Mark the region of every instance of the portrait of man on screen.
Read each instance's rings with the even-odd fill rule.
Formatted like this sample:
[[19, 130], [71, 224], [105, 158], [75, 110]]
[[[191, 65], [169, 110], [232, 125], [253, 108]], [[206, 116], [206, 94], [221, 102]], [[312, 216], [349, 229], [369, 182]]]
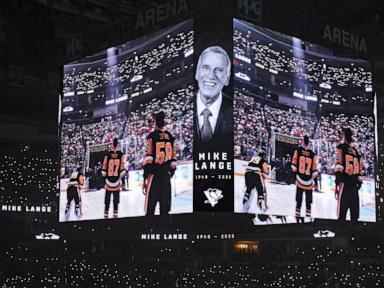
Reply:
[[231, 61], [226, 51], [221, 46], [210, 46], [203, 51], [199, 57], [195, 76], [198, 86], [198, 91], [195, 98], [196, 104], [195, 132], [199, 145], [206, 147], [212, 147], [219, 148], [223, 146], [226, 142], [230, 142], [232, 130], [232, 99], [222, 91], [224, 87], [229, 85], [231, 69]]

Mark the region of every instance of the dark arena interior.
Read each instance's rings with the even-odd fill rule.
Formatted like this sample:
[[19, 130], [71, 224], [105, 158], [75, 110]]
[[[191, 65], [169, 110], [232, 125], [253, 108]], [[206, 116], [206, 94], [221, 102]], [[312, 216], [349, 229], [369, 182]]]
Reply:
[[[113, 0], [11, 0], [0, 2], [0, 177], [0, 287], [102, 287], [146, 288], [237, 287], [384, 287], [384, 67], [384, 5], [382, 1], [246, 0]], [[201, 26], [204, 19], [233, 18], [231, 34], [232, 44], [230, 87], [233, 95], [233, 147], [234, 211], [194, 211], [193, 161], [197, 158], [194, 143], [195, 108], [197, 56], [200, 34], [209, 30], [211, 26]], [[173, 136], [178, 166], [172, 175], [172, 206], [168, 215], [146, 216], [147, 195], [143, 195], [143, 176], [148, 154], [148, 136], [156, 122], [156, 112], [165, 111], [165, 127]], [[345, 127], [351, 128], [355, 146], [361, 157], [360, 221], [338, 220], [335, 208], [339, 204], [334, 198], [338, 147]], [[317, 156], [317, 167], [322, 176], [314, 194], [313, 214], [300, 224], [294, 217], [294, 176], [291, 166], [291, 156], [306, 134], [309, 138], [310, 146]], [[118, 138], [125, 162], [119, 214], [103, 218], [105, 181], [103, 162], [114, 138]], [[269, 167], [266, 189], [271, 207], [260, 214], [256, 204], [243, 214], [244, 171], [257, 154], [263, 154]], [[66, 210], [69, 184], [75, 177], [80, 187], [81, 205]], [[77, 170], [83, 175], [84, 184], [74, 176]], [[206, 206], [215, 205], [207, 195]]]

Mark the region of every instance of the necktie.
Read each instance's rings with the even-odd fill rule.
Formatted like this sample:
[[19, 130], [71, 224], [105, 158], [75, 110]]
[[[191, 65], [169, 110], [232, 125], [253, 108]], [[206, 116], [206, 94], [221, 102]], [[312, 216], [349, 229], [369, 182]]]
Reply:
[[204, 118], [203, 125], [201, 129], [201, 138], [203, 142], [207, 142], [211, 139], [212, 135], [212, 128], [210, 123], [208, 120], [209, 118], [212, 114], [209, 109], [208, 110], [207, 108], [203, 110], [202, 114]]

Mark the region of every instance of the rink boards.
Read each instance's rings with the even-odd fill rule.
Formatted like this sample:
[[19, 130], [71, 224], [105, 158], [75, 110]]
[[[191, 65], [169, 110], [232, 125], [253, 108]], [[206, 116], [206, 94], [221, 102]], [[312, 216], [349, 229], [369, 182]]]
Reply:
[[[170, 214], [193, 213], [192, 182], [192, 161], [178, 162], [177, 170], [171, 180], [172, 191], [171, 208]], [[129, 172], [129, 191], [120, 191], [120, 196], [119, 213], [118, 218], [128, 217], [145, 216], [144, 207], [145, 197], [142, 192], [143, 178], [143, 170], [134, 170]], [[104, 219], [104, 205], [105, 189], [93, 190], [84, 189], [81, 193], [82, 205], [82, 215], [80, 219], [77, 219], [74, 214], [74, 203], [72, 203], [69, 221], [83, 220]], [[64, 213], [67, 200], [66, 191], [68, 179], [61, 179], [60, 192], [60, 203], [59, 222], [64, 221]], [[110, 217], [112, 217], [112, 206], [110, 209]], [[158, 204], [155, 213], [158, 214]]]
[[[295, 205], [296, 187], [294, 184], [288, 185], [284, 183], [279, 183], [270, 179], [266, 183], [268, 209], [265, 213], [273, 215], [295, 216]], [[334, 194], [335, 188], [335, 179], [333, 175], [321, 174], [321, 192], [313, 192], [312, 215], [313, 218], [333, 219], [337, 219], [337, 201]], [[359, 191], [360, 205], [360, 221], [374, 222], [376, 218], [375, 211], [375, 184], [373, 179], [365, 178]], [[244, 178], [245, 168], [248, 162], [240, 160], [235, 160], [235, 213], [244, 213], [242, 202], [245, 187]], [[255, 196], [247, 213], [261, 213], [257, 205]], [[301, 215], [305, 216], [305, 195], [302, 206]], [[257, 192], [254, 191], [252, 197]]]
[[[270, 179], [266, 181], [268, 211], [260, 211], [257, 205], [255, 197], [252, 198], [250, 209], [246, 212], [243, 207], [242, 202], [245, 187], [244, 178], [245, 168], [248, 162], [239, 160], [235, 160], [235, 180], [234, 213], [264, 213], [272, 215], [291, 216], [295, 215], [295, 203], [296, 186], [292, 184], [279, 183]], [[172, 197], [171, 214], [188, 213], [193, 213], [193, 189], [192, 180], [193, 174], [192, 165], [192, 161], [178, 163], [178, 168], [174, 176], [171, 181], [172, 191]], [[129, 191], [122, 191], [120, 194], [119, 217], [129, 217], [144, 216], [144, 204], [145, 198], [142, 192], [142, 170], [129, 171]], [[322, 174], [321, 185], [321, 192], [313, 192], [312, 218], [337, 219], [337, 201], [334, 195], [335, 184], [333, 175]], [[84, 189], [81, 193], [82, 201], [82, 210], [83, 214], [80, 220], [103, 219], [105, 189], [93, 190]], [[376, 218], [375, 211], [375, 184], [373, 179], [365, 178], [362, 186], [359, 191], [360, 201], [360, 221], [374, 222]], [[59, 216], [60, 221], [64, 221], [64, 212], [67, 199], [66, 194], [66, 184], [69, 179], [61, 179], [60, 194], [60, 211]], [[73, 212], [74, 206], [72, 202], [71, 211], [72, 211], [69, 220], [77, 220]], [[305, 196], [304, 196], [301, 214], [304, 215], [305, 211]], [[158, 206], [155, 212], [158, 213]], [[252, 197], [257, 192], [254, 191]]]

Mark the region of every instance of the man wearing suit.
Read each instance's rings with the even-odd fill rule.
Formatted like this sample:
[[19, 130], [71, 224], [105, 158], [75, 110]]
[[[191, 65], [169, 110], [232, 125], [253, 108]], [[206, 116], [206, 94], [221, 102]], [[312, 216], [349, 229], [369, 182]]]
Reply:
[[205, 49], [201, 54], [198, 61], [195, 78], [197, 80], [199, 89], [196, 98], [195, 134], [199, 146], [206, 150], [225, 151], [232, 146], [232, 99], [221, 92], [223, 88], [229, 84], [231, 68], [230, 58], [224, 49], [218, 46], [212, 46]]

